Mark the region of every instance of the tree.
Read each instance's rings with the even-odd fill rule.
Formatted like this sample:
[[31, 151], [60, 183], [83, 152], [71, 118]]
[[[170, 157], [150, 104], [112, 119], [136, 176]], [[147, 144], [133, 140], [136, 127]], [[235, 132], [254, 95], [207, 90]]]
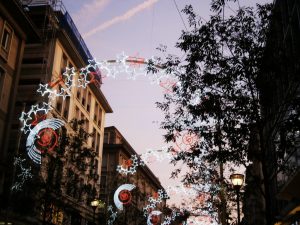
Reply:
[[[189, 23], [189, 31], [183, 31], [179, 40], [175, 46], [186, 54], [181, 58], [177, 56], [169, 55], [163, 59], [158, 57], [156, 61], [149, 62], [148, 68], [149, 72], [158, 72], [154, 65], [158, 64], [171, 76], [177, 81], [172, 93], [165, 94], [163, 102], [157, 103], [158, 108], [164, 112], [165, 118], [161, 125], [162, 129], [166, 130], [165, 138], [166, 142], [174, 142], [181, 137], [182, 131], [198, 137], [198, 141], [192, 144], [189, 150], [178, 151], [173, 163], [181, 160], [191, 169], [185, 174], [184, 183], [191, 184], [207, 183], [210, 189], [214, 189], [215, 196], [227, 187], [222, 174], [219, 170], [223, 171], [223, 165], [236, 166], [242, 165], [247, 166], [256, 160], [262, 165], [263, 176], [256, 182], [257, 188], [261, 190], [265, 198], [265, 217], [268, 224], [272, 224], [268, 178], [272, 175], [268, 172], [266, 142], [264, 133], [267, 120], [262, 114], [260, 88], [265, 84], [260, 75], [264, 70], [265, 47], [269, 36], [270, 23], [272, 16], [272, 4], [256, 5], [256, 7], [239, 7], [236, 12], [225, 15], [225, 6], [231, 1], [213, 0], [211, 6], [212, 15], [207, 22], [197, 15], [191, 6], [186, 6], [183, 11], [187, 16]], [[290, 146], [280, 149], [273, 162], [281, 169], [283, 158], [282, 151], [285, 152], [295, 144], [299, 127], [295, 117], [299, 118], [299, 109], [295, 109], [296, 104], [292, 104], [296, 92], [292, 92], [286, 100], [286, 107], [279, 114], [279, 123], [281, 128], [290, 127], [293, 132], [284, 132], [291, 134], [283, 137], [294, 140], [289, 142]], [[249, 150], [250, 138], [255, 133], [258, 137], [258, 150]], [[166, 47], [162, 47], [161, 51], [166, 53]], [[218, 202], [222, 198], [215, 197]], [[179, 170], [172, 175], [178, 175]], [[269, 130], [270, 134], [275, 130]], [[170, 151], [175, 151], [171, 147]]]
[[[99, 178], [97, 171], [96, 158], [97, 154], [92, 147], [88, 147], [87, 142], [93, 135], [86, 132], [84, 128], [85, 121], [73, 119], [69, 123], [70, 129], [61, 128], [59, 135], [59, 139], [56, 147], [50, 152], [45, 149], [42, 154], [42, 162], [41, 166], [36, 166], [32, 164], [33, 179], [30, 180], [24, 185], [22, 193], [15, 193], [14, 200], [18, 205], [14, 204], [16, 210], [25, 215], [36, 213], [34, 217], [38, 218], [42, 217], [42, 221], [44, 225], [49, 224], [68, 224], [70, 221], [70, 215], [79, 210], [78, 204], [90, 211], [90, 202], [99, 195], [97, 192], [95, 184]], [[28, 201], [35, 204], [24, 208]]]

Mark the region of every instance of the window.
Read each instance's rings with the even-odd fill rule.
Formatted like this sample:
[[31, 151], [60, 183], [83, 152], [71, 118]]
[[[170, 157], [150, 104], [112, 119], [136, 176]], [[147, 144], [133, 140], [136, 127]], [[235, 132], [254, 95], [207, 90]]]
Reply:
[[88, 92], [87, 99], [87, 104], [86, 108], [88, 112], [90, 112], [91, 98], [91, 94], [92, 93]]
[[86, 88], [84, 88], [80, 91], [83, 91], [81, 93], [82, 95], [81, 102], [84, 107], [85, 107], [86, 101]]
[[94, 121], [97, 122], [97, 117], [99, 106], [97, 102], [95, 104], [94, 117]]
[[103, 109], [99, 108], [97, 122], [98, 126], [101, 127], [102, 114], [102, 110]]
[[80, 117], [80, 111], [78, 107], [76, 105], [75, 110], [75, 119], [77, 119], [77, 121]]
[[100, 185], [100, 189], [105, 190], [106, 186], [106, 176], [101, 175], [103, 176], [101, 176]]
[[9, 29], [7, 25], [5, 25], [3, 31], [1, 42], [1, 46], [4, 50], [8, 52], [9, 50], [11, 39], [12, 33], [12, 31], [13, 30]]
[[96, 153], [98, 154], [99, 153], [100, 141], [100, 135], [101, 134], [97, 133], [97, 140], [96, 144], [97, 142], [96, 147]]
[[104, 135], [104, 142], [105, 144], [109, 144], [109, 140], [110, 134], [109, 132], [105, 132]]
[[70, 102], [70, 98], [68, 95], [65, 100], [63, 112], [63, 116], [67, 121], [68, 119], [68, 115]]
[[6, 60], [8, 57], [9, 51], [11, 43], [12, 37], [13, 30], [12, 32], [12, 30], [7, 23], [5, 23], [2, 31], [1, 44], [1, 54]]
[[78, 100], [80, 100], [81, 94], [81, 89], [79, 87], [77, 90], [77, 95], [76, 96]]
[[65, 72], [66, 68], [68, 65], [68, 61], [67, 56], [63, 53], [60, 65], [61, 73], [62, 74]]
[[58, 97], [57, 100], [56, 104], [56, 108], [59, 113], [61, 113], [62, 107], [62, 102], [63, 104], [62, 99], [62, 97]]
[[2, 98], [2, 92], [4, 85], [5, 72], [0, 66], [0, 102]]

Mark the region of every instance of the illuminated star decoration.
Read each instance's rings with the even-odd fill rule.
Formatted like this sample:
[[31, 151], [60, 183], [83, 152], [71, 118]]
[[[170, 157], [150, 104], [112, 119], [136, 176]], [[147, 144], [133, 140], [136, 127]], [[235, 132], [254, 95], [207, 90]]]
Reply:
[[118, 165], [117, 168], [117, 170], [119, 173], [127, 175], [128, 174], [132, 174], [136, 173], [136, 168], [140, 165], [145, 165], [143, 161], [140, 159], [139, 159], [137, 155], [132, 155], [130, 159], [131, 160], [128, 160], [129, 163], [127, 164], [128, 168], [124, 168], [122, 165]]
[[28, 113], [24, 112], [22, 112], [21, 117], [18, 119], [22, 122], [23, 126], [21, 127], [21, 131], [23, 131], [26, 135], [26, 133], [31, 131], [33, 125], [36, 125], [33, 120], [33, 118], [41, 117], [43, 116], [37, 114], [40, 113], [41, 113], [45, 115], [53, 108], [50, 105], [50, 104], [43, 102], [41, 107], [40, 104], [32, 105], [31, 108]]
[[42, 129], [46, 128], [50, 128], [54, 130], [58, 129], [59, 128], [65, 124], [65, 122], [59, 119], [53, 118], [49, 119], [47, 119], [37, 124], [30, 132], [30, 133], [27, 138], [26, 145], [27, 153], [30, 158], [37, 164], [41, 164], [41, 151], [40, 151], [36, 148], [35, 141], [40, 138], [38, 135]]
[[18, 181], [15, 182], [11, 188], [12, 191], [21, 191], [23, 186], [26, 181], [33, 177], [33, 176], [31, 172], [31, 167], [26, 168], [24, 165], [25, 159], [23, 159], [19, 157], [15, 157], [14, 161], [14, 165], [16, 168], [17, 170], [18, 168], [20, 169], [20, 173], [16, 176], [18, 180]]
[[112, 225], [113, 224], [117, 217], [117, 211], [114, 212], [113, 209], [112, 205], [109, 205], [107, 209], [107, 210], [109, 214], [109, 218], [107, 222], [108, 225]]
[[[36, 91], [38, 92], [43, 96], [47, 95], [48, 93], [48, 98], [53, 99], [57, 97], [63, 97], [64, 99], [68, 96], [71, 96], [71, 92], [72, 86], [76, 85], [75, 84], [73, 80], [76, 75], [76, 71], [75, 71], [74, 67], [70, 68], [66, 67], [65, 72], [55, 81], [50, 83], [50, 85], [48, 84], [39, 84], [39, 89]], [[59, 86], [58, 90], [56, 89], [54, 89], [54, 87], [62, 83], [64, 84], [60, 86]]]
[[136, 186], [132, 184], [124, 184], [120, 186], [119, 186], [117, 190], [115, 191], [114, 196], [114, 201], [115, 205], [119, 210], [123, 210], [123, 205], [129, 203], [131, 199], [131, 195], [130, 191], [132, 191]]
[[116, 55], [116, 59], [108, 60], [103, 60], [98, 62], [95, 60], [90, 60], [89, 63], [96, 71], [97, 67], [106, 77], [110, 77], [115, 78], [119, 75], [127, 74], [127, 79], [135, 80], [139, 76], [147, 76], [153, 83], [160, 84], [161, 81], [166, 78], [170, 78], [174, 79], [175, 75], [158, 66], [157, 67], [158, 73], [152, 73], [147, 71], [147, 66], [150, 62], [156, 65], [158, 65], [158, 61], [156, 57], [154, 57], [147, 59], [141, 57], [133, 56], [128, 56], [123, 52]]

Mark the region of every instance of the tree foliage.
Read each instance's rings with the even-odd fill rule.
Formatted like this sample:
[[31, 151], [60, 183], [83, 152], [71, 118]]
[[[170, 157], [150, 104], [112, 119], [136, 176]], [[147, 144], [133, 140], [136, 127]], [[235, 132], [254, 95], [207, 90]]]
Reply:
[[[42, 154], [42, 162], [41, 166], [31, 165], [33, 169], [33, 178], [24, 185], [22, 193], [14, 193], [13, 197], [15, 201], [14, 205], [15, 211], [27, 215], [33, 215], [37, 218], [42, 218], [43, 224], [50, 224], [55, 221], [59, 224], [68, 224], [72, 215], [76, 210], [80, 210], [78, 204], [90, 210], [90, 202], [100, 194], [97, 192], [95, 183], [98, 181], [99, 177], [96, 170], [96, 158], [97, 154], [93, 148], [88, 146], [87, 141], [93, 135], [86, 132], [84, 128], [85, 121], [75, 119], [69, 122], [70, 129], [61, 128], [59, 132], [59, 138], [57, 146], [50, 152], [45, 150]], [[57, 222], [59, 219], [62, 222]], [[28, 207], [23, 207], [27, 205]]]
[[[218, 187], [215, 193], [219, 193], [226, 185], [218, 170], [220, 164], [248, 166], [253, 160], [249, 147], [250, 138], [254, 130], [259, 130], [259, 135], [262, 134], [264, 123], [260, 106], [261, 69], [263, 66], [265, 49], [271, 20], [272, 4], [256, 5], [256, 7], [239, 7], [235, 12], [225, 13], [225, 7], [228, 1], [221, 0], [212, 2], [211, 7], [212, 14], [208, 21], [202, 20], [190, 5], [186, 6], [183, 11], [187, 16], [189, 24], [189, 30], [183, 31], [176, 45], [185, 55], [181, 58], [169, 54], [165, 59], [158, 58], [156, 63], [149, 64], [148, 70], [152, 72], [157, 72], [153, 66], [157, 63], [171, 76], [177, 81], [172, 93], [166, 94], [163, 102], [157, 103], [158, 108], [164, 112], [165, 118], [160, 127], [166, 131], [165, 138], [166, 142], [175, 142], [178, 137], [178, 133], [185, 131], [198, 136], [199, 141], [191, 147], [190, 151], [180, 151], [175, 158], [174, 163], [181, 160], [190, 168], [185, 174], [184, 183], [191, 184], [207, 183], [212, 188]], [[264, 155], [260, 153], [255, 158], [260, 161], [264, 160]], [[166, 52], [166, 48], [160, 48], [161, 51]], [[262, 142], [258, 147], [263, 149]]]

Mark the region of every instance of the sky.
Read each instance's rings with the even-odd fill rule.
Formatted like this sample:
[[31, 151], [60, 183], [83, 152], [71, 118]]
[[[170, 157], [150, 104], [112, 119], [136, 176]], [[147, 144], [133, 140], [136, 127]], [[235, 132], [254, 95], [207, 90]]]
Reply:
[[[124, 51], [126, 55], [137, 57], [149, 58], [160, 53], [155, 49], [161, 44], [168, 46], [168, 53], [181, 55], [183, 54], [174, 47], [182, 31], [187, 25], [187, 21], [182, 12], [183, 22], [176, 7], [176, 3], [180, 11], [187, 4], [191, 4], [199, 15], [205, 19], [208, 19], [210, 14], [210, 0], [92, 0], [63, 0], [63, 2], [74, 21], [78, 29], [85, 41], [92, 55], [98, 60], [104, 60], [115, 59], [117, 54]], [[106, 116], [106, 126], [115, 126], [122, 134], [139, 155], [149, 149], [158, 149], [165, 145], [163, 138], [164, 131], [159, 128], [159, 124], [163, 119], [163, 113], [155, 107], [155, 102], [163, 101], [163, 88], [155, 84], [151, 84], [147, 78], [140, 78], [134, 81], [127, 79], [123, 76], [115, 79], [109, 78], [105, 78], [101, 89], [106, 97], [114, 112]], [[180, 181], [169, 179], [173, 167], [165, 161], [162, 163], [154, 163], [149, 166], [154, 173], [165, 187], [169, 185], [178, 185]], [[253, 5], [257, 2], [262, 3], [268, 0], [240, 0], [241, 5], [249, 4]], [[228, 12], [232, 10], [227, 7]]]

